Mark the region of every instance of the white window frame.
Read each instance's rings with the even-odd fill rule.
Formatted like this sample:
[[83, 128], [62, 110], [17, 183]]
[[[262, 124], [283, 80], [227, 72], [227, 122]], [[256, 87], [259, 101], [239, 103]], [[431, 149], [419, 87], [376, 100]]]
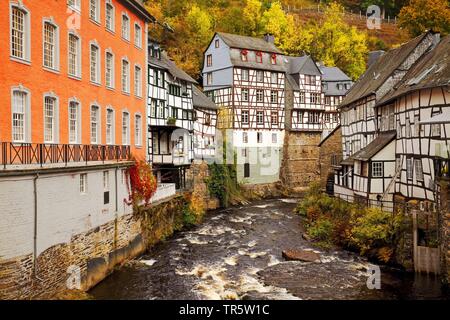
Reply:
[[372, 162], [372, 177], [375, 178], [381, 178], [385, 175], [384, 174], [383, 162], [375, 161], [376, 162]]
[[[121, 124], [122, 134], [122, 145], [128, 146], [129, 144], [130, 146], [130, 113], [127, 111], [123, 111], [122, 114], [122, 120]], [[127, 117], [124, 116], [127, 115]]]
[[69, 8], [74, 10], [78, 12], [82, 11], [81, 10], [81, 0], [68, 0], [67, 3], [67, 4]]
[[[109, 105], [106, 109], [105, 118], [105, 124], [106, 140], [106, 144], [109, 145], [114, 145], [115, 143], [115, 113], [114, 109], [110, 106]], [[109, 123], [108, 119], [110, 114], [112, 115], [111, 119], [111, 123]]]
[[256, 72], [256, 82], [264, 82], [264, 71], [258, 70]]
[[264, 111], [259, 110], [257, 111], [256, 112], [256, 124], [259, 125], [264, 125]]
[[[89, 47], [89, 51], [90, 71], [89, 69], [90, 77], [90, 82], [94, 84], [99, 85], [101, 84], [101, 73], [100, 75], [101, 69], [101, 49], [99, 45], [96, 41], [91, 41]], [[92, 74], [92, 50], [93, 46], [97, 48], [97, 53], [96, 60], [97, 58], [95, 71], [96, 73], [96, 79], [93, 79]]]
[[248, 102], [249, 100], [249, 90], [248, 88], [245, 88], [241, 89], [241, 96], [242, 102]]
[[248, 143], [248, 132], [245, 132], [244, 130], [243, 134], [242, 138], [243, 138], [242, 142], [245, 144]]
[[88, 177], [87, 173], [81, 173], [80, 175], [80, 179], [79, 188], [80, 194], [84, 195], [87, 194], [88, 190]]
[[[81, 142], [81, 103], [78, 99], [74, 98], [70, 98], [68, 102], [68, 136], [69, 144], [80, 144]], [[71, 140], [71, 121], [73, 121], [73, 119], [71, 119], [71, 104], [75, 104], [76, 106], [77, 112], [75, 122], [76, 120], [75, 127], [75, 140]]]
[[278, 142], [278, 137], [277, 133], [272, 133], [272, 143], [275, 144]]
[[[98, 24], [102, 23], [101, 22], [101, 1], [99, 0], [89, 0], [89, 19], [94, 22]], [[92, 17], [92, 1], [94, 1], [97, 3], [95, 4], [96, 8], [95, 17]]]
[[[42, 61], [44, 69], [54, 71], [59, 71], [60, 57], [60, 45], [59, 26], [55, 23], [53, 18], [43, 18], [42, 23]], [[46, 25], [51, 25], [54, 29], [54, 39], [52, 57], [52, 66], [45, 65], [46, 61], [45, 60], [45, 29]]]
[[261, 132], [257, 132], [257, 143], [259, 144], [263, 143], [264, 139], [263, 137], [263, 133]]
[[[130, 28], [131, 24], [130, 22], [130, 18], [126, 12], [122, 12], [121, 17], [121, 33], [122, 39], [123, 39], [129, 42], [130, 40]], [[124, 17], [128, 18], [127, 19], [127, 24], [124, 24]], [[125, 32], [125, 26], [126, 28], [126, 35]]]
[[110, 190], [110, 175], [109, 171], [103, 171], [103, 190], [106, 192]]
[[414, 175], [414, 169], [413, 158], [408, 158], [406, 162], [406, 172], [407, 178], [408, 180], [412, 180]]
[[272, 90], [271, 93], [271, 100], [270, 98], [271, 104], [278, 104], [278, 91], [274, 90]]
[[[89, 120], [90, 126], [90, 141], [92, 145], [100, 145], [101, 143], [101, 109], [98, 103], [92, 103], [90, 106], [90, 116]], [[97, 112], [95, 124], [96, 124], [95, 141], [93, 139], [93, 123], [92, 119], [93, 113], [93, 108], [97, 108]]]
[[139, 147], [142, 146], [142, 116], [140, 113], [136, 113], [134, 119], [135, 131], [134, 129], [135, 135], [135, 145]]
[[[43, 125], [44, 131], [44, 143], [58, 143], [59, 141], [59, 135], [58, 137], [59, 129], [59, 99], [55, 94], [50, 92], [51, 93], [45, 93], [43, 97], [43, 117], [44, 121]], [[53, 110], [53, 116], [52, 131], [51, 136], [52, 134], [52, 139], [47, 139], [46, 134], [46, 103], [47, 99], [51, 99], [54, 101]]]
[[[140, 97], [142, 97], [142, 69], [140, 65], [139, 64], [135, 64], [134, 67], [134, 92], [135, 96]], [[139, 77], [138, 74], [138, 69], [139, 71]]]
[[[10, 2], [10, 11], [9, 16], [10, 26], [9, 30], [10, 36], [9, 40], [10, 50], [10, 59], [19, 62], [28, 64], [31, 63], [31, 18], [31, 14], [29, 10], [25, 7], [21, 1], [17, 2]], [[12, 14], [14, 8], [16, 8], [24, 13], [23, 26], [22, 51], [22, 55], [21, 57], [13, 55], [13, 44], [12, 46], [13, 32], [12, 33], [13, 23]]]
[[[68, 74], [70, 77], [74, 77], [81, 80], [82, 74], [81, 51], [82, 46], [82, 42], [81, 37], [77, 33], [72, 30], [71, 29], [68, 33], [67, 44], [67, 55]], [[70, 45], [70, 37], [73, 36], [77, 38], [77, 42], [75, 68], [76, 74], [72, 74], [70, 71], [70, 67], [69, 63], [70, 59], [70, 49], [69, 51]]]
[[256, 89], [256, 102], [259, 103], [263, 103], [264, 101], [264, 90], [262, 89]]
[[[110, 0], [106, 0], [105, 5], [105, 24], [106, 30], [111, 32], [114, 33], [115, 33], [115, 6], [114, 6], [112, 1]], [[112, 9], [111, 21], [111, 25], [109, 28], [108, 25], [107, 14], [108, 10], [108, 6], [110, 6]]]
[[[249, 110], [242, 110], [241, 113], [241, 118], [242, 124], [249, 124]], [[244, 113], [246, 114], [245, 119], [244, 118]], [[244, 121], [245, 120], [247, 121]]]
[[[115, 89], [115, 56], [111, 49], [107, 49], [105, 52], [105, 86], [110, 89]], [[112, 59], [111, 72], [110, 76], [111, 78], [108, 85], [108, 55], [111, 55]]]
[[416, 181], [424, 182], [423, 166], [422, 161], [421, 159], [414, 159], [414, 168], [416, 177]]
[[140, 24], [136, 22], [134, 24], [134, 44], [137, 48], [141, 49], [142, 47], [142, 28]]
[[[249, 70], [247, 69], [241, 69], [241, 77], [242, 81], [249, 81]], [[246, 75], [244, 79], [244, 74]]]
[[[121, 88], [122, 92], [126, 94], [130, 94], [130, 63], [128, 59], [128, 58], [125, 57], [121, 59]], [[126, 75], [124, 72], [124, 66], [125, 66], [124, 62], [128, 63], [127, 64], [127, 66]]]
[[[11, 89], [11, 141], [18, 143], [26, 143], [31, 141], [31, 92], [27, 89], [20, 85], [21, 86], [13, 87]], [[25, 103], [23, 110], [23, 139], [14, 139], [14, 116], [15, 112], [14, 101], [14, 92], [19, 92], [25, 94], [25, 99], [24, 103]]]

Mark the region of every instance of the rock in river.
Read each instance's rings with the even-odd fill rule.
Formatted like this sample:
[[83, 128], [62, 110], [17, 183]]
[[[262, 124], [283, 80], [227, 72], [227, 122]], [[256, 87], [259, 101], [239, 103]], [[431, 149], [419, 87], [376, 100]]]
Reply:
[[286, 260], [291, 261], [295, 261], [314, 262], [319, 262], [320, 264], [320, 256], [319, 254], [312, 251], [302, 250], [293, 249], [290, 249], [282, 251], [282, 255]]

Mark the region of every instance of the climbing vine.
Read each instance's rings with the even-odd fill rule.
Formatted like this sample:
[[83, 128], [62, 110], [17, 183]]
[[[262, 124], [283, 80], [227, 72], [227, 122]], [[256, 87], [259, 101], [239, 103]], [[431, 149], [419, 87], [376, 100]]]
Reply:
[[150, 165], [144, 161], [135, 161], [134, 165], [128, 169], [129, 179], [130, 184], [128, 187], [129, 191], [129, 195], [128, 204], [136, 206], [144, 202], [145, 206], [149, 204], [151, 199], [155, 193], [157, 189], [157, 182]]

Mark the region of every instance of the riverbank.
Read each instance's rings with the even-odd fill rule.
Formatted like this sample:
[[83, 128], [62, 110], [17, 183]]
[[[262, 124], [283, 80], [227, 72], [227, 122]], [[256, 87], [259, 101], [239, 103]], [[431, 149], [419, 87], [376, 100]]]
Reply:
[[[369, 290], [366, 285], [369, 262], [355, 254], [339, 250], [324, 250], [319, 248], [302, 238], [303, 229], [301, 218], [292, 212], [298, 201], [294, 199], [272, 199], [253, 202], [248, 205], [208, 212], [201, 225], [178, 232], [173, 236], [157, 244], [142, 256], [125, 264], [89, 292], [93, 299], [405, 299], [446, 298], [445, 293], [441, 292], [439, 282], [435, 277], [416, 276], [382, 268], [381, 281], [381, 290]], [[312, 250], [320, 255], [320, 263], [309, 263], [297, 261], [285, 261], [282, 256], [282, 251], [288, 248]]]

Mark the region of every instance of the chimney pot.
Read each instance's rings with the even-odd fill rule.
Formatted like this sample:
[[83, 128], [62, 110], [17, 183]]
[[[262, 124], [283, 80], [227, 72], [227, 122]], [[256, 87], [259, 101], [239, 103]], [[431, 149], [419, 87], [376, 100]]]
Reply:
[[274, 40], [274, 35], [272, 34], [265, 34], [264, 36], [264, 40], [269, 43], [274, 44], [275, 38]]

